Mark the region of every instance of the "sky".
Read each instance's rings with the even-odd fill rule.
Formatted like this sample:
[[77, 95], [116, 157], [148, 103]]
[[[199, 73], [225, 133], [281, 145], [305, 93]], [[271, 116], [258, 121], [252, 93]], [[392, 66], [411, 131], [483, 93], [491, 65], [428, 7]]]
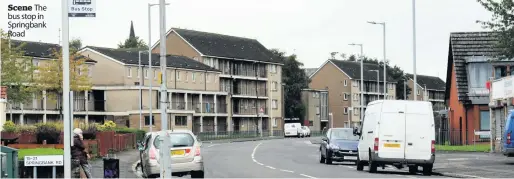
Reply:
[[[197, 30], [256, 39], [269, 49], [274, 48], [284, 51], [288, 54], [297, 54], [299, 60], [308, 68], [317, 68], [330, 58], [330, 52], [335, 52], [358, 55], [361, 48], [347, 45], [351, 43], [362, 43], [365, 56], [383, 59], [383, 40], [382, 26], [368, 24], [367, 21], [386, 22], [386, 58], [394, 65], [398, 65], [408, 73], [413, 73], [413, 45], [412, 0], [406, 0], [166, 0], [170, 5], [166, 7], [166, 30], [173, 27]], [[476, 20], [489, 20], [492, 16], [475, 0], [416, 0], [417, 74], [438, 76], [445, 81], [449, 38], [450, 32], [477, 31], [486, 31]], [[158, 0], [96, 0], [96, 17], [69, 18], [69, 37], [82, 39], [83, 45], [117, 48], [117, 44], [125, 40], [129, 35], [130, 22], [133, 21], [136, 35], [148, 42], [148, 3], [158, 3]], [[0, 28], [6, 30], [8, 26], [8, 10], [8, 5], [30, 5], [39, 4], [47, 6], [47, 12], [27, 12], [32, 14], [41, 13], [48, 28], [26, 30], [26, 37], [16, 39], [52, 43], [59, 43], [61, 24], [61, 0], [0, 0]], [[152, 45], [159, 39], [159, 9], [155, 5], [151, 10], [151, 27]]]

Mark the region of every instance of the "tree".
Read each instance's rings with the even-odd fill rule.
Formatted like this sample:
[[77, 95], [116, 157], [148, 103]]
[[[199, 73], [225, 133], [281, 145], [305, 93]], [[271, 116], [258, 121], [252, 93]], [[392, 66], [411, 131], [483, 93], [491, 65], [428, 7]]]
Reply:
[[81, 39], [77, 38], [72, 39], [69, 43], [70, 50], [71, 48], [73, 52], [74, 50], [75, 52], [82, 48], [82, 43]]
[[137, 36], [133, 37], [130, 37], [123, 42], [125, 43], [119, 43], [118, 46], [119, 49], [124, 49], [135, 48], [140, 49], [140, 48], [144, 49], [148, 49], [148, 47], [146, 43], [141, 39]]
[[9, 37], [0, 29], [1, 39], [1, 67], [1, 86], [7, 86], [7, 101], [11, 104], [17, 104], [27, 102], [32, 99], [32, 95], [35, 89], [35, 86], [29, 84], [33, 84], [34, 80], [32, 73], [35, 68], [33, 65], [31, 58], [28, 58], [23, 55], [24, 53], [22, 50], [25, 44], [21, 44], [20, 46], [13, 46], [9, 47]]
[[495, 56], [501, 59], [509, 59], [514, 58], [514, 2], [511, 0], [477, 0], [486, 10], [490, 11], [493, 15], [490, 21], [476, 21], [481, 24], [482, 24], [484, 28], [490, 29], [494, 32], [498, 39], [497, 47], [501, 52]]
[[[404, 71], [399, 67], [396, 65], [392, 67], [388, 64], [390, 63], [388, 61], [386, 64], [386, 70], [387, 76], [391, 77], [394, 81], [395, 82], [397, 82], [396, 87], [396, 99], [404, 99], [404, 84], [405, 80], [409, 80], [404, 76]], [[375, 58], [374, 59], [364, 56], [363, 57], [363, 63], [376, 64], [378, 64], [382, 69], [384, 64], [384, 63]], [[351, 55], [347, 58], [343, 60], [354, 61], [358, 61], [357, 57], [354, 56], [356, 55]], [[411, 90], [407, 85], [407, 90], [406, 88], [407, 95], [409, 95], [411, 91]]]
[[[62, 96], [63, 86], [63, 71], [62, 62], [63, 62], [61, 50], [55, 50], [54, 48], [53, 57], [54, 60], [49, 60], [44, 64], [38, 67], [39, 72], [37, 74], [37, 78], [36, 82], [41, 90], [44, 90], [56, 92], [57, 93], [47, 93], [49, 99], [57, 99], [62, 107], [62, 100], [57, 96]], [[92, 86], [90, 79], [88, 75], [88, 67], [86, 63], [86, 57], [82, 56], [72, 49], [71, 49], [69, 60], [70, 58], [70, 90], [76, 92], [89, 91]]]
[[300, 68], [304, 65], [301, 62], [297, 61], [297, 55], [293, 54], [287, 57], [284, 52], [281, 52], [275, 48], [270, 51], [275, 55], [275, 57], [281, 60], [284, 64], [282, 68], [282, 78], [284, 86], [284, 92], [285, 113], [285, 117], [295, 117], [299, 118], [303, 121], [304, 116], [306, 109], [301, 100], [301, 90], [307, 88], [310, 81], [303, 70]]

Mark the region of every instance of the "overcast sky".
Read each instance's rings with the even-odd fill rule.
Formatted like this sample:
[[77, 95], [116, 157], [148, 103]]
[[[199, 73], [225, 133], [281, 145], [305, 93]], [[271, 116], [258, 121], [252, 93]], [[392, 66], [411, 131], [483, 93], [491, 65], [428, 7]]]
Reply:
[[[266, 48], [278, 48], [290, 54], [295, 52], [306, 67], [317, 68], [330, 57], [330, 53], [335, 51], [350, 54], [357, 54], [361, 50], [357, 47], [348, 46], [349, 43], [363, 43], [365, 55], [382, 59], [382, 26], [366, 24], [366, 21], [385, 21], [387, 25], [387, 57], [392, 63], [401, 67], [408, 73], [412, 73], [412, 8], [411, 0], [167, 0], [171, 5], [166, 8], [166, 28], [176, 27], [258, 39]], [[461, 31], [484, 31], [475, 20], [489, 20], [490, 14], [475, 0], [417, 0], [417, 73], [425, 75], [438, 76], [445, 80], [449, 37], [450, 32]], [[129, 34], [130, 21], [134, 21], [135, 34], [148, 42], [147, 3], [158, 3], [158, 0], [96, 0], [97, 16], [93, 18], [70, 18], [70, 38], [81, 38], [84, 45], [89, 45], [116, 48], [118, 43], [126, 39]], [[26, 37], [17, 39], [53, 43], [59, 43], [59, 30], [61, 26], [61, 0], [0, 0], [1, 28], [5, 30], [8, 22], [7, 11], [8, 4], [21, 5], [31, 5], [38, 3], [49, 7], [44, 14], [48, 28], [28, 30]], [[154, 6], [152, 10], [152, 44], [159, 40], [158, 7]]]

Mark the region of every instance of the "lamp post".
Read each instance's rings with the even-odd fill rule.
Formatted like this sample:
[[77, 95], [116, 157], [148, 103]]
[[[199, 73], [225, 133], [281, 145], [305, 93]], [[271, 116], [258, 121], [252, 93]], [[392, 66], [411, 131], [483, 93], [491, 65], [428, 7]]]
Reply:
[[[417, 85], [416, 66], [416, 9], [415, 0], [412, 0], [412, 9], [413, 33], [413, 84], [415, 84], [414, 87], [413, 91], [416, 92], [417, 90]], [[412, 95], [414, 96], [414, 101], [418, 100], [416, 95]]]
[[364, 86], [363, 77], [363, 44], [357, 44], [353, 43], [348, 45], [355, 46], [359, 46], [360, 48], [360, 58], [361, 56], [360, 65], [360, 79], [361, 77], [360, 84], [360, 111], [360, 121], [363, 121], [364, 102], [363, 95], [364, 92], [363, 87]]
[[387, 88], [386, 81], [387, 83], [386, 76], [386, 61], [387, 63], [386, 56], [386, 23], [384, 22], [379, 22], [369, 21], [368, 23], [376, 25], [382, 25], [383, 29], [383, 52], [384, 74], [384, 83], [383, 81], [384, 87], [384, 100], [386, 99], [387, 91], [386, 93]]
[[139, 129], [142, 130], [143, 123], [142, 112], [142, 80], [143, 76], [142, 76], [141, 59], [141, 53], [145, 51], [139, 51], [138, 56], [139, 54], [138, 65], [138, 72], [139, 86], [139, 94], [138, 92], [139, 98], [139, 119], [140, 123], [139, 125]]
[[[152, 132], [153, 128], [153, 119], [152, 94], [152, 87], [154, 76], [153, 78], [152, 64], [152, 60], [151, 56], [152, 54], [151, 49], [152, 51], [152, 46], [150, 46], [151, 42], [151, 7], [154, 6], [161, 5], [159, 4], [153, 4], [149, 3], [148, 6], [148, 48], [149, 68], [149, 74], [150, 72], [149, 79], [149, 97], [148, 101], [149, 105], [149, 131]], [[166, 3], [166, 5], [169, 5], [169, 3]]]
[[71, 178], [71, 146], [73, 145], [72, 140], [71, 124], [70, 99], [70, 70], [67, 70], [70, 68], [69, 55], [69, 27], [68, 0], [62, 0], [62, 20], [62, 52], [63, 78], [62, 84], [63, 92], [62, 90], [63, 108], [64, 138], [64, 160], [63, 158], [64, 166], [64, 178]]
[[[380, 94], [379, 87], [380, 89], [379, 84], [380, 86], [379, 79], [379, 70], [368, 70], [370, 71], [378, 73], [377, 74], [377, 84], [378, 98], [379, 99]], [[385, 101], [385, 98], [384, 99]]]

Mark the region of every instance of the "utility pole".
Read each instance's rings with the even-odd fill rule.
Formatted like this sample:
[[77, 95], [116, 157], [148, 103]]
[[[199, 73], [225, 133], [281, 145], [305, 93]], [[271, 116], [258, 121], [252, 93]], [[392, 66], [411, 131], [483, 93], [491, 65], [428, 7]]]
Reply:
[[62, 42], [63, 76], [63, 90], [62, 94], [63, 104], [63, 109], [64, 131], [64, 178], [71, 178], [71, 139], [72, 135], [71, 130], [70, 107], [70, 76], [69, 45], [69, 33], [68, 0], [61, 0], [62, 2], [62, 37]]
[[149, 109], [149, 131], [152, 132], [153, 130], [153, 97], [152, 93], [153, 91], [152, 87], [153, 83], [153, 73], [152, 69], [151, 46], [150, 47], [151, 39], [151, 6], [154, 5], [158, 5], [156, 4], [148, 4], [148, 34], [149, 42], [148, 47], [149, 47], [148, 51], [149, 65], [149, 71], [148, 69], [149, 76], [149, 80], [148, 78], [149, 84], [149, 97], [148, 101]]
[[142, 130], [143, 126], [142, 108], [142, 79], [141, 56], [142, 51], [139, 51], [138, 69], [138, 74], [139, 86], [139, 90], [138, 94], [139, 98], [139, 119], [140, 123], [139, 125], [139, 129]]
[[384, 68], [383, 66], [384, 74], [384, 83], [383, 81], [384, 89], [384, 100], [386, 99], [387, 93], [387, 89], [386, 70], [386, 66], [387, 62], [386, 57], [386, 23], [384, 22], [380, 22], [368, 21], [368, 23], [376, 25], [382, 25], [383, 29], [383, 58]]
[[160, 81], [161, 81], [160, 98], [161, 106], [160, 104], [161, 112], [161, 133], [160, 137], [161, 143], [160, 151], [161, 157], [161, 172], [160, 174], [161, 178], [171, 178], [172, 176], [171, 160], [170, 155], [170, 141], [168, 131], [167, 102], [167, 85], [166, 70], [167, 66], [166, 53], [166, 12], [165, 7], [166, 5], [165, 0], [159, 0], [159, 9], [160, 31], [160, 61], [161, 73], [162, 77]]

